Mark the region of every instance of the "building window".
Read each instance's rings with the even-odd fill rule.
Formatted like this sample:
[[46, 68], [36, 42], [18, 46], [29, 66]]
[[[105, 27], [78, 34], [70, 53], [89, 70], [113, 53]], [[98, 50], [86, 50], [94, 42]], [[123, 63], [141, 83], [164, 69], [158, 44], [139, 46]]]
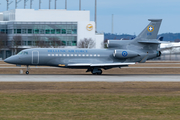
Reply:
[[56, 34], [61, 34], [61, 29], [56, 29]]
[[50, 34], [50, 30], [48, 29], [46, 29], [45, 32], [45, 34]]
[[18, 33], [17, 32], [16, 28], [15, 30], [14, 28], [14, 34]]
[[96, 54], [94, 54], [94, 57], [96, 57]]
[[22, 34], [26, 34], [26, 29], [22, 29]]
[[72, 34], [77, 34], [77, 29], [72, 29]]
[[86, 56], [89, 56], [89, 54], [86, 54]]
[[81, 56], [81, 54], [77, 55], [80, 56]]
[[76, 56], [77, 56], [77, 54], [73, 55]]
[[31, 46], [32, 45], [32, 41], [28, 41], [28, 45]]
[[34, 29], [34, 34], [39, 34], [39, 29]]
[[21, 34], [21, 29], [17, 29], [17, 34]]
[[55, 29], [52, 29], [51, 32], [51, 34], [55, 34]]
[[39, 34], [44, 34], [44, 30], [42, 29], [40, 29], [39, 32]]
[[71, 29], [67, 29], [67, 34], [72, 34], [72, 33]]
[[58, 56], [58, 54], [55, 55]]
[[92, 54], [89, 55], [92, 57]]
[[70, 55], [73, 56], [73, 54]]
[[66, 29], [62, 29], [62, 34], [66, 34]]
[[72, 44], [70, 45], [75, 46], [77, 45], [77, 41], [72, 41]]
[[28, 34], [32, 34], [32, 29], [28, 29]]
[[54, 54], [51, 55], [54, 56]]
[[50, 54], [47, 55], [50, 56]]

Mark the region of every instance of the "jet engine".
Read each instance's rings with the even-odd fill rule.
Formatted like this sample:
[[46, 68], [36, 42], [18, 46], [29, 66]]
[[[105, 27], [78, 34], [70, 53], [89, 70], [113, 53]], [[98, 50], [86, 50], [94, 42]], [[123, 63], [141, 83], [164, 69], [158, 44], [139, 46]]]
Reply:
[[115, 50], [113, 55], [115, 58], [122, 59], [130, 58], [139, 56], [139, 54], [133, 51], [129, 50]]

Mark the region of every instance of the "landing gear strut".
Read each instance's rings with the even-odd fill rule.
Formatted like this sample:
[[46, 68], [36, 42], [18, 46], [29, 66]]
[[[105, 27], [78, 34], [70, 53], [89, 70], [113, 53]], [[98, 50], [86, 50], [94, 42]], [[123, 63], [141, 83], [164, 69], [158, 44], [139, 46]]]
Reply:
[[29, 72], [29, 66], [27, 64], [27, 69], [26, 73], [28, 76]]

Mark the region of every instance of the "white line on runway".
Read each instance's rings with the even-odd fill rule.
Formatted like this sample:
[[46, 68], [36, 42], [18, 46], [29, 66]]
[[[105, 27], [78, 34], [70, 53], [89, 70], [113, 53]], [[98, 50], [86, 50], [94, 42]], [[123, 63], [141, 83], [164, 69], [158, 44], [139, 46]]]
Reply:
[[79, 75], [0, 75], [0, 82], [180, 82], [180, 75], [127, 75], [118, 75], [119, 74], [115, 75]]

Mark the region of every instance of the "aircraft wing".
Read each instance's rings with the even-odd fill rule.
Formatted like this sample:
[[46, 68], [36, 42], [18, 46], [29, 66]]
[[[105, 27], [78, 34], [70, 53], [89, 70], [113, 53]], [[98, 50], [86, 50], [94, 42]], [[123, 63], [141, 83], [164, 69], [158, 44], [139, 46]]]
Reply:
[[77, 66], [81, 67], [82, 66], [87, 67], [85, 66], [90, 67], [107, 67], [120, 66], [126, 66], [131, 65], [136, 63], [108, 63], [94, 64], [87, 64], [89, 63], [85, 64], [87, 63], [81, 63], [83, 64], [77, 63], [79, 64], [68, 64], [69, 67], [79, 67]]

